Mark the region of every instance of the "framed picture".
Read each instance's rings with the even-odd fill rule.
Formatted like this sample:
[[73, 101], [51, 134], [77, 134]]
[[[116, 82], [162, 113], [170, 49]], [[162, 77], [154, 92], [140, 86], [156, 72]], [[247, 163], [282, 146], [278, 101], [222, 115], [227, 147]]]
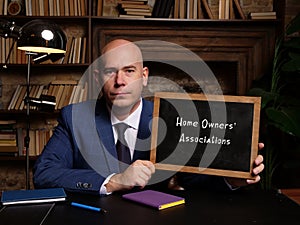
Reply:
[[150, 159], [155, 165], [157, 169], [225, 176], [252, 179], [252, 174], [253, 162], [257, 155], [258, 151], [260, 112], [261, 98], [259, 97], [192, 94], [161, 92], [155, 94], [154, 101], [154, 111], [152, 127], [151, 148]]

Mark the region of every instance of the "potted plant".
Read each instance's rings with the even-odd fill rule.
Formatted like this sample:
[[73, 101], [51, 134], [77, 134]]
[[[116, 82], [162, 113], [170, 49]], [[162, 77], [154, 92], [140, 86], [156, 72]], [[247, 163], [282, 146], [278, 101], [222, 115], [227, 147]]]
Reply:
[[300, 151], [300, 91], [300, 37], [299, 33], [300, 29], [300, 14], [298, 14], [287, 26], [283, 34], [277, 39], [274, 56], [272, 72], [264, 77], [249, 91], [249, 95], [262, 96], [261, 115], [262, 120], [261, 127], [261, 132], [265, 147], [263, 151], [265, 168], [262, 178], [262, 185], [263, 189], [269, 189], [273, 188], [273, 179], [274, 173], [280, 164], [285, 163], [280, 160], [281, 154], [286, 154], [285, 149], [286, 144], [283, 140], [287, 137], [293, 141], [293, 151]]

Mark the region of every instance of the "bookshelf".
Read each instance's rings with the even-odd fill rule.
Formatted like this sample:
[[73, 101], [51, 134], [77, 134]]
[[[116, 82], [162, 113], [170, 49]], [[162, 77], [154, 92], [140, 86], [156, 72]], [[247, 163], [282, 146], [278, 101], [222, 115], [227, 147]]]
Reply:
[[[212, 63], [224, 61], [237, 62], [232, 70], [238, 70], [233, 87], [227, 89], [234, 89], [233, 94], [243, 94], [251, 86], [251, 81], [261, 76], [267, 68], [263, 65], [271, 63], [265, 56], [272, 58], [274, 37], [278, 24], [277, 20], [259, 20], [253, 21], [241, 16], [241, 8], [235, 5], [239, 13], [232, 19], [224, 20], [224, 18], [210, 19], [204, 17], [179, 17], [175, 16], [177, 8], [180, 8], [178, 0], [170, 1], [164, 1], [165, 4], [173, 4], [169, 13], [173, 18], [144, 18], [124, 18], [105, 16], [105, 6], [107, 9], [107, 1], [95, 0], [44, 0], [42, 5], [36, 4], [37, 0], [23, 1], [21, 5], [22, 9], [20, 14], [13, 16], [8, 12], [4, 13], [5, 6], [0, 7], [0, 18], [15, 22], [19, 27], [33, 19], [51, 20], [61, 25], [68, 37], [67, 52], [64, 58], [55, 62], [48, 61], [41, 64], [32, 65], [32, 90], [39, 87], [42, 93], [55, 95], [57, 99], [56, 113], [52, 117], [56, 116], [62, 106], [73, 102], [65, 95], [61, 101], [63, 88], [70, 89], [76, 85], [67, 86], [64, 81], [73, 81], [77, 82], [88, 67], [99, 55], [100, 49], [111, 39], [124, 37], [134, 41], [148, 39], [156, 39], [170, 41], [180, 44], [193, 50], [207, 61]], [[4, 118], [11, 119], [20, 118], [22, 124], [22, 113], [18, 112], [25, 109], [22, 103], [23, 98], [17, 93], [25, 82], [26, 60], [22, 52], [17, 51], [15, 46], [7, 63], [7, 69], [1, 68], [0, 72], [2, 79], [3, 87], [1, 100], [2, 104], [1, 114]], [[196, 6], [198, 15], [202, 9], [202, 14], [213, 14], [207, 10], [209, 6], [206, 0], [199, 1], [195, 0], [191, 1], [185, 0], [184, 10], [189, 10]], [[153, 1], [139, 0], [133, 8], [141, 9], [162, 10], [163, 6]], [[1, 38], [0, 62], [3, 66], [13, 40]], [[216, 32], [220, 34], [218, 46], [211, 46], [212, 52], [207, 52], [204, 45], [210, 45], [209, 39], [214, 39]], [[122, 11], [133, 3], [129, 1], [113, 1], [118, 8], [122, 7]], [[250, 68], [256, 62], [246, 59], [254, 56], [262, 60], [256, 71]], [[232, 41], [227, 39], [233, 38], [241, 43], [231, 55]], [[260, 52], [256, 49], [266, 43], [269, 49], [264, 52]], [[56, 82], [55, 88], [58, 92], [52, 90], [52, 81]], [[229, 3], [238, 4], [238, 0], [233, 0]], [[243, 43], [244, 39], [253, 44]], [[228, 2], [221, 0], [222, 4], [226, 5]], [[18, 98], [14, 100], [13, 96], [18, 94]], [[189, 43], [192, 38], [196, 42]], [[231, 10], [235, 7], [231, 5]]]
[[[188, 48], [197, 54], [209, 64], [214, 72], [218, 74], [220, 82], [227, 94], [243, 94], [251, 86], [251, 82], [264, 74], [268, 70], [271, 61], [274, 41], [281, 20], [251, 20], [246, 18], [222, 19], [216, 18], [210, 19], [206, 16], [195, 18], [172, 18], [127, 17], [121, 18], [115, 13], [117, 1], [85, 0], [43, 0], [43, 8], [38, 8], [37, 0], [23, 1], [21, 13], [13, 16], [8, 13], [3, 13], [4, 8], [0, 6], [0, 19], [16, 22], [19, 27], [33, 19], [51, 20], [62, 26], [68, 37], [67, 53], [65, 58], [56, 62], [48, 62], [32, 65], [31, 78], [31, 84], [39, 87], [43, 85], [45, 90], [49, 91], [52, 83], [58, 86], [65, 86], [64, 81], [78, 81], [91, 63], [99, 56], [100, 49], [110, 40], [116, 38], [127, 38], [133, 41], [153, 39], [162, 40], [173, 42]], [[25, 116], [24, 109], [8, 109], [17, 87], [25, 84], [26, 68], [26, 61], [18, 51], [14, 50], [7, 64], [7, 70], [2, 67], [12, 42], [1, 38], [0, 45], [0, 75], [2, 91], [0, 95], [0, 112], [1, 120], [16, 120], [18, 128], [25, 127]], [[45, 128], [50, 130], [56, 125], [56, 118], [61, 107], [67, 103], [62, 104], [52, 113], [45, 113], [32, 110], [31, 114], [33, 119], [32, 126], [36, 133]], [[165, 67], [151, 69], [152, 75], [164, 75], [189, 88], [190, 81], [185, 81], [184, 75], [177, 71], [171, 71]], [[0, 157], [0, 160], [12, 160], [20, 161], [24, 160], [24, 156], [14, 157]], [[217, 9], [211, 8], [212, 14], [216, 14]], [[31, 10], [28, 10], [28, 2], [31, 2]], [[114, 5], [108, 5], [108, 2], [114, 2]], [[75, 51], [79, 45], [80, 51]], [[32, 156], [33, 161], [37, 156]], [[149, 1], [153, 5], [155, 1]], [[49, 8], [53, 3], [53, 9]], [[107, 14], [112, 11], [112, 15]]]

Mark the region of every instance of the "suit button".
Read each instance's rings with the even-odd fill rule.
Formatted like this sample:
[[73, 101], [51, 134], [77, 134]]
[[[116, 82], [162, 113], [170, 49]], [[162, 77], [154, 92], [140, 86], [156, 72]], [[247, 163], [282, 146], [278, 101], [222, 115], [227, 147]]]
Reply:
[[87, 183], [83, 183], [82, 186], [83, 188], [87, 188], [86, 189], [91, 187], [91, 184]]
[[79, 182], [77, 183], [76, 184], [77, 189], [78, 188], [82, 188], [82, 184], [83, 183]]

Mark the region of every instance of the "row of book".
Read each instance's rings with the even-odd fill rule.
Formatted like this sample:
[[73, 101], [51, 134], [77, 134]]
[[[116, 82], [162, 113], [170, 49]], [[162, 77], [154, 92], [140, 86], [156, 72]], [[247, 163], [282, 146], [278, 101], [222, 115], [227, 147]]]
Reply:
[[14, 15], [37, 16], [83, 16], [87, 15], [87, 8], [88, 0], [17, 0], [19, 1], [13, 0], [5, 0], [0, 2], [0, 15], [11, 15], [16, 16]]
[[[61, 59], [54, 61], [49, 60], [42, 62], [49, 64], [83, 64], [86, 62], [87, 42], [87, 37], [69, 37], [67, 41], [67, 47], [65, 56]], [[14, 39], [10, 38], [4, 39], [6, 38], [0, 38], [0, 64], [27, 64], [27, 59], [25, 51], [21, 51], [17, 49], [17, 45]]]
[[[53, 129], [43, 128], [38, 128], [36, 129], [30, 129], [29, 132], [29, 136], [30, 140], [28, 149], [29, 151], [29, 156], [36, 156], [40, 155], [44, 147], [52, 135], [53, 133]], [[24, 139], [27, 131], [23, 128], [17, 128], [18, 148], [18, 155], [16, 156], [22, 156], [26, 155], [26, 149], [24, 145]]]
[[[42, 95], [47, 95], [54, 96], [56, 104], [55, 106], [55, 110], [58, 110], [65, 106], [69, 104], [81, 102], [87, 100], [87, 85], [82, 86], [76, 81], [54, 81], [48, 85], [31, 85], [30, 88], [29, 97], [38, 99]], [[7, 109], [10, 110], [22, 110], [26, 109], [26, 104], [24, 104], [24, 100], [26, 96], [26, 92], [27, 88], [26, 85], [21, 85], [19, 84], [16, 89], [11, 99]], [[36, 106], [31, 106], [31, 109], [36, 109]]]
[[236, 19], [234, 18], [246, 19], [246, 17], [241, 7], [239, 0], [219, 0], [219, 13], [218, 18], [221, 19]]
[[156, 0], [153, 9], [146, 0], [138, 1], [133, 0], [129, 1], [123, 0], [125, 1], [118, 1], [118, 5], [119, 13], [120, 17], [146, 17], [159, 18], [194, 19], [201, 19], [205, 18], [214, 19], [230, 19], [239, 18], [244, 19], [246, 18], [238, 0], [219, 0], [219, 14], [218, 18], [214, 18], [214, 16], [211, 10], [207, 0]]
[[10, 64], [19, 63], [24, 63], [24, 65], [27, 61], [25, 53], [25, 51], [21, 51], [17, 49], [17, 45], [14, 39], [10, 38], [4, 39], [6, 38], [0, 38], [0, 63], [2, 64], [6, 64], [6, 63]]
[[74, 64], [79, 63], [83, 64], [86, 62], [87, 42], [87, 38], [85, 37], [69, 37], [67, 41], [66, 53], [64, 57], [60, 62], [60, 63], [67, 64]]
[[55, 109], [58, 110], [67, 105], [80, 102], [88, 100], [87, 99], [87, 91], [88, 93], [87, 83], [85, 83], [85, 85], [78, 84], [77, 80], [76, 82], [75, 80], [73, 84], [71, 81], [64, 83], [60, 81], [55, 81], [50, 84], [47, 92], [45, 93], [48, 95], [55, 96], [56, 100], [56, 104]]
[[[9, 131], [10, 130], [4, 130], [0, 128], [0, 156], [26, 156], [26, 148], [24, 145], [24, 140], [27, 134], [27, 130], [25, 128], [17, 127], [18, 128], [13, 128]], [[44, 147], [52, 135], [53, 133], [53, 129], [43, 128], [36, 129], [29, 129], [29, 137], [30, 139], [28, 149], [29, 156], [36, 156], [40, 155]]]
[[[127, 1], [118, 1], [118, 5], [119, 13], [120, 17], [141, 17], [164, 18], [187, 19], [247, 19], [247, 17], [240, 4], [240, 0], [219, 0], [218, 4], [219, 10], [218, 15], [214, 15], [207, 0], [156, 0], [153, 9], [146, 0], [138, 1], [133, 0], [131, 1]], [[251, 19], [276, 19], [276, 12], [267, 12], [263, 13], [250, 13], [248, 18]]]
[[[152, 17], [157, 18], [167, 18], [172, 17], [176, 18], [175, 15], [175, 4], [179, 3], [179, 1], [176, 2], [176, 0], [167, 0], [163, 1], [159, 0], [156, 0], [154, 5], [153, 8], [152, 13]], [[181, 1], [181, 3], [185, 3], [185, 0], [183, 1]]]
[[174, 5], [173, 18], [188, 19], [236, 19], [234, 18], [246, 19], [245, 15], [241, 7], [239, 0], [219, 0], [219, 13], [217, 18], [213, 13], [207, 0], [174, 0]]
[[93, 0], [92, 3], [92, 7], [91, 12], [93, 16], [102, 16], [103, 14], [103, 6], [104, 2], [103, 1], [105, 0]]

